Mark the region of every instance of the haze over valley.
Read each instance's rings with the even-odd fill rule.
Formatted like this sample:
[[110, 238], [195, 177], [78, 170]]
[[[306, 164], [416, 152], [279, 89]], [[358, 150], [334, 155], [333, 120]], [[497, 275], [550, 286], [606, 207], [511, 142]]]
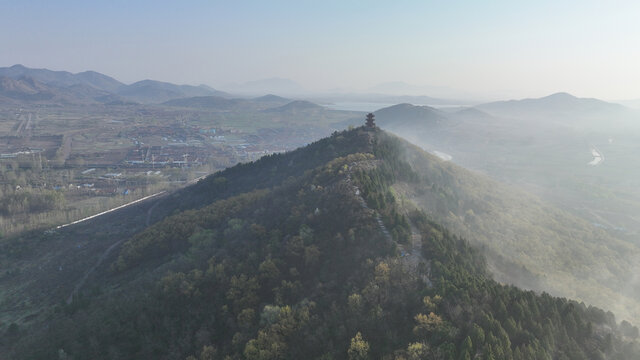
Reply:
[[640, 120], [636, 37], [638, 4], [622, 1], [614, 7], [600, 2], [515, 4], [504, 2], [445, 4], [430, 2], [383, 3], [201, 2], [178, 5], [169, 2], [89, 4], [9, 1], [0, 15], [0, 96], [0, 359], [186, 359], [190, 360], [343, 359], [510, 359], [638, 359], [640, 352]]

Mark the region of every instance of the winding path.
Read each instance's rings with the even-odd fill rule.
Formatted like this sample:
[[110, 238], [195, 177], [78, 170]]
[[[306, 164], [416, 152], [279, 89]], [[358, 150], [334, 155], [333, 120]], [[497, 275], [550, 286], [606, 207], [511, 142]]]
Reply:
[[88, 270], [85, 274], [76, 285], [66, 301], [67, 305], [72, 303], [74, 297], [82, 287], [85, 283], [88, 278], [93, 271], [106, 259], [113, 249], [114, 249], [123, 242], [126, 238], [118, 241], [105, 250], [98, 260], [96, 264]]
[[[421, 278], [428, 287], [432, 287], [432, 283], [429, 277], [431, 274], [431, 265], [430, 260], [424, 258], [422, 251], [422, 236], [413, 223], [409, 222], [411, 229], [411, 234], [410, 243], [406, 245], [396, 243], [400, 251], [401, 260], [406, 269], [413, 274]], [[353, 193], [363, 209], [373, 210], [375, 218], [380, 230], [388, 241], [393, 242], [391, 235], [381, 219], [380, 214], [368, 206], [359, 189], [353, 182], [351, 178], [351, 171], [355, 163], [348, 167], [346, 182], [351, 186]], [[420, 267], [421, 262], [425, 264], [425, 272], [421, 274]]]
[[[401, 251], [403, 262], [407, 270], [419, 276], [428, 287], [433, 287], [432, 283], [430, 279], [431, 273], [431, 263], [429, 259], [424, 258], [422, 251], [422, 235], [414, 225], [409, 221], [411, 232], [410, 243], [407, 245], [397, 244]], [[421, 274], [420, 267], [421, 262], [425, 264], [425, 271]]]
[[352, 181], [351, 175], [351, 171], [354, 164], [351, 164], [348, 169], [347, 175], [346, 182], [351, 186], [353, 193], [363, 209], [365, 209], [373, 211], [377, 223], [381, 231], [387, 240], [391, 242], [393, 240], [388, 230], [382, 221], [379, 213], [368, 206], [364, 198], [363, 198], [359, 189]]

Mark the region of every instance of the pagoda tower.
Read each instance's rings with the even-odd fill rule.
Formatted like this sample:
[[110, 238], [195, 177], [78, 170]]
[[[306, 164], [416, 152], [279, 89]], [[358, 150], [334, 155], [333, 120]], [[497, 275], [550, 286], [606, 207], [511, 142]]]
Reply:
[[375, 117], [373, 113], [370, 113], [366, 115], [366, 126], [370, 128], [374, 128], [376, 127], [375, 122], [374, 116]]

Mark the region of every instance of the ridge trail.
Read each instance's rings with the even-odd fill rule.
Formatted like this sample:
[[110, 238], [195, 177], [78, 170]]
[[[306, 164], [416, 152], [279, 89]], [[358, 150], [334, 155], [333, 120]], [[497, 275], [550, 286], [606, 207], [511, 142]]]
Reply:
[[[424, 283], [431, 288], [432, 283], [429, 277], [431, 274], [431, 265], [430, 260], [424, 258], [422, 251], [422, 236], [413, 223], [409, 221], [411, 232], [410, 242], [406, 245], [397, 243], [397, 246], [400, 251], [400, 259], [407, 270], [413, 274], [421, 278]], [[384, 224], [378, 211], [372, 209], [367, 205], [366, 201], [362, 196], [360, 189], [353, 182], [351, 176], [351, 172], [356, 163], [352, 163], [348, 168], [346, 180], [347, 184], [351, 186], [353, 193], [363, 209], [365, 209], [373, 211], [375, 219], [380, 230], [388, 241], [394, 242], [387, 228]], [[424, 271], [420, 271], [420, 264], [425, 264]]]

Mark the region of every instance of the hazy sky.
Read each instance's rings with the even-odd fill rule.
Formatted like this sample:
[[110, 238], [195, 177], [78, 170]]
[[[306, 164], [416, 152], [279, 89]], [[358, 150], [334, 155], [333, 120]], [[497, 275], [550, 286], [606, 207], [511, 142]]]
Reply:
[[128, 83], [148, 78], [179, 83], [205, 84], [222, 89], [225, 84], [274, 77], [290, 78], [313, 90], [340, 88], [364, 89], [381, 82], [400, 81], [418, 85], [440, 85], [482, 94], [509, 94], [513, 96], [540, 96], [559, 91], [566, 91], [581, 96], [609, 99], [640, 98], [640, 2], [636, 1], [378, 1], [265, 1], [138, 1], [0, 0], [0, 67], [21, 63], [27, 66], [73, 71], [96, 70]]

